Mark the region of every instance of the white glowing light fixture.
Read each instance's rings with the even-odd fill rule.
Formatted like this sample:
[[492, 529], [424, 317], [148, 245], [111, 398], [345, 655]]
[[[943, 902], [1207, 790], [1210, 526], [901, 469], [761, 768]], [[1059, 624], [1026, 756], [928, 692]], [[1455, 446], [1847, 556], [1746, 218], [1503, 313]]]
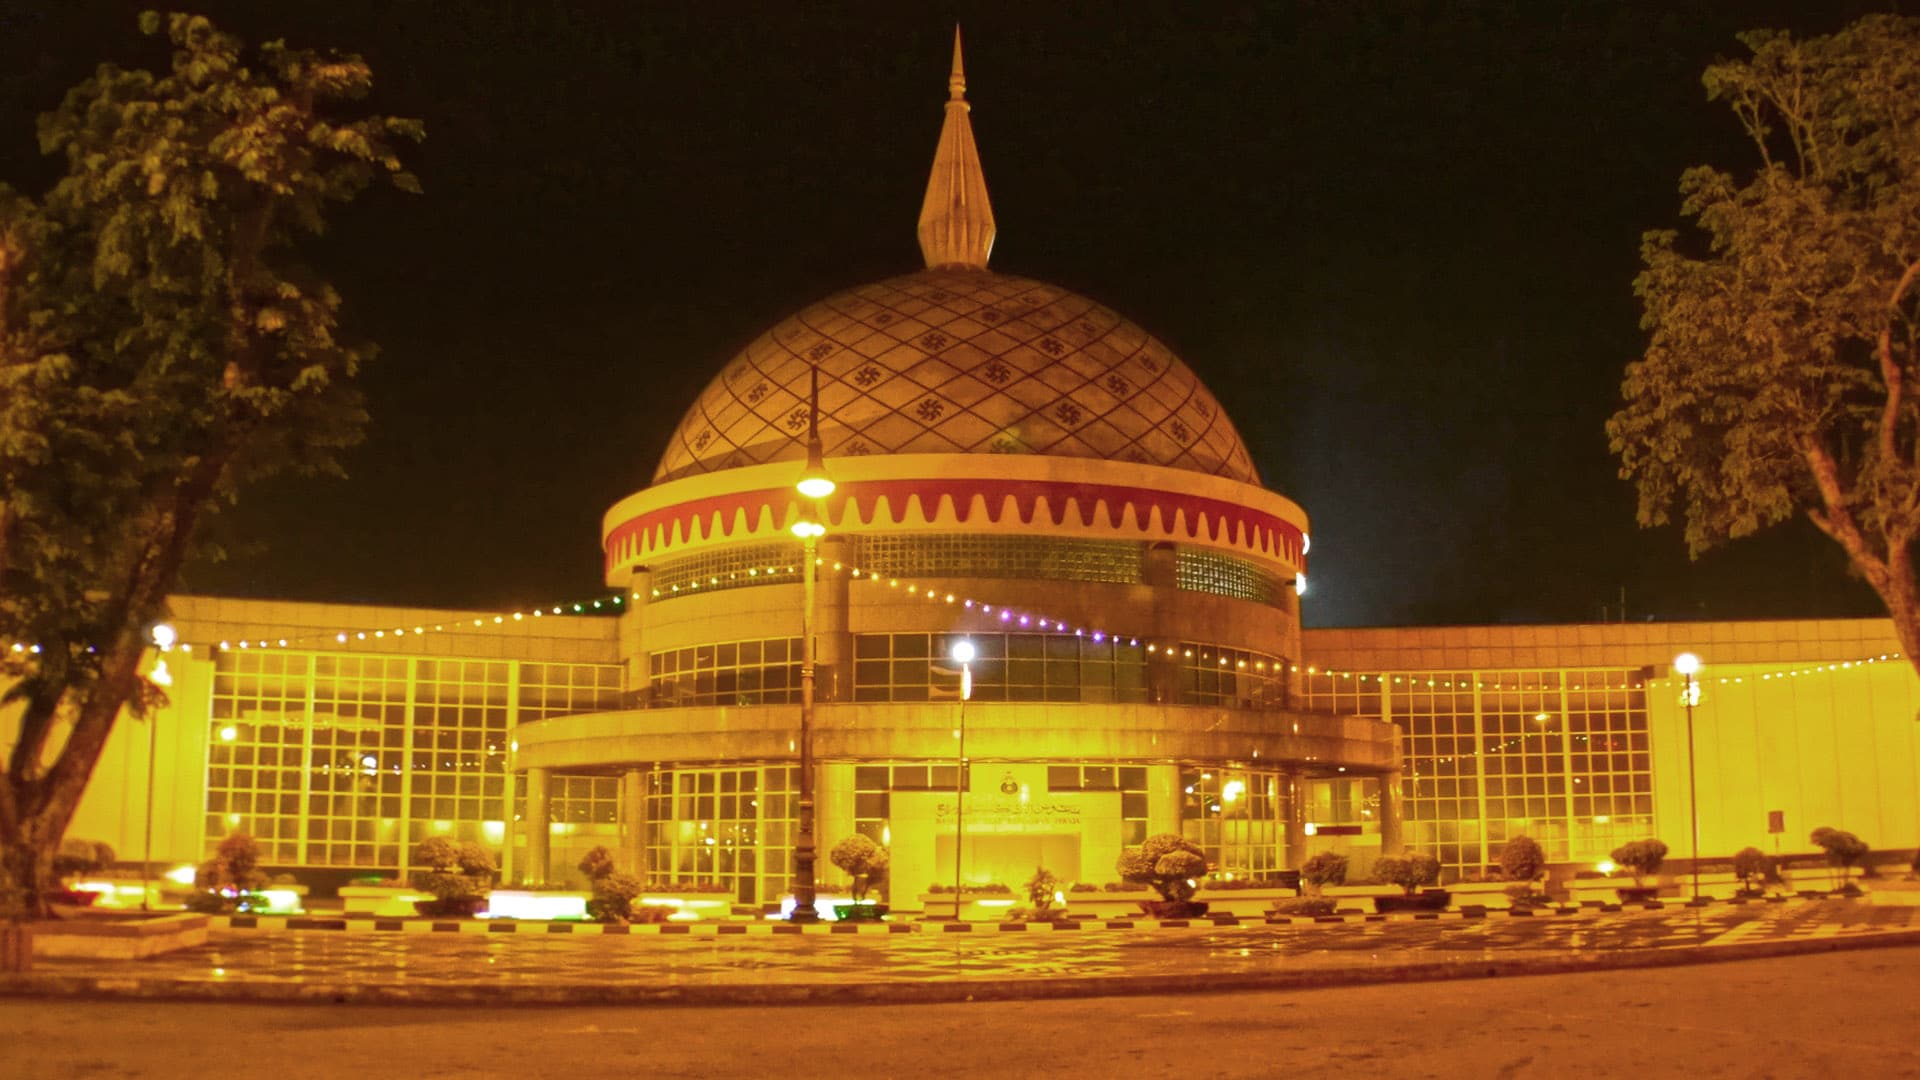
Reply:
[[816, 539], [824, 534], [825, 528], [821, 523], [802, 518], [791, 526], [792, 533], [797, 537], [803, 539]]
[[1675, 657], [1672, 668], [1678, 673], [1684, 676], [1692, 676], [1700, 670], [1701, 664], [1699, 657], [1691, 652], [1684, 652]]
[[1596, 864], [1596, 870], [1605, 875], [1611, 875], [1619, 868], [1611, 859], [1603, 860]]
[[173, 685], [174, 680], [164, 658], [157, 661], [153, 669], [148, 675], [148, 679], [154, 686], [169, 687]]
[[1230, 780], [1223, 785], [1221, 795], [1224, 802], [1231, 803], [1237, 801], [1245, 791], [1245, 785], [1243, 781], [1237, 780]]
[[825, 474], [823, 465], [810, 460], [806, 471], [796, 486], [800, 494], [811, 499], [820, 499], [831, 495], [836, 488], [834, 481]]
[[1304, 573], [1296, 574], [1294, 585], [1297, 595], [1305, 596], [1308, 588], [1307, 576]]
[[1304, 555], [1310, 552], [1311, 542], [1310, 535], [1302, 533], [1302, 546], [1301, 553]]
[[969, 640], [964, 638], [954, 642], [951, 646], [949, 652], [950, 658], [956, 662], [964, 664], [972, 662], [977, 654], [974, 644]]
[[185, 864], [174, 867], [163, 875], [167, 880], [180, 885], [193, 885], [196, 879], [196, 871], [194, 866]]
[[1303, 833], [1307, 836], [1313, 836], [1317, 834], [1317, 825], [1313, 822], [1306, 822], [1303, 826]]
[[156, 646], [163, 651], [169, 651], [177, 641], [177, 633], [174, 627], [166, 623], [158, 623], [153, 626], [150, 632], [151, 639]]
[[237, 727], [230, 725], [225, 725], [219, 731], [219, 736], [221, 740], [230, 742], [235, 740], [238, 734]]

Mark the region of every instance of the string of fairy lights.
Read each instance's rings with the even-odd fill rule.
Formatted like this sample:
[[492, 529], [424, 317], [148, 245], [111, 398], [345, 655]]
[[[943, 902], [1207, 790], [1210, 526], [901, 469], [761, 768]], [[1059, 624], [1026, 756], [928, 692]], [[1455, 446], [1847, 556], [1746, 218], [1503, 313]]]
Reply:
[[[468, 615], [436, 621], [315, 631], [309, 628], [282, 635], [223, 639], [215, 643], [222, 650], [304, 649], [403, 640], [436, 634], [513, 629], [544, 618], [618, 614], [643, 597], [639, 591], [625, 591], [597, 598]], [[820, 572], [846, 574], [852, 582], [879, 585], [910, 599], [951, 606], [1002, 631], [1041, 631], [1139, 648], [1141, 637], [1057, 617], [1052, 614], [948, 591], [875, 569], [816, 557]], [[1273, 674], [1301, 674], [1330, 682], [1328, 692], [1309, 687], [1309, 693], [1340, 692], [1341, 683], [1354, 683], [1356, 691], [1393, 686], [1408, 689], [1526, 691], [1537, 687], [1508, 684], [1507, 680], [1345, 670], [1252, 655], [1228, 656], [1228, 652], [1180, 642], [1147, 640], [1147, 653], [1179, 653], [1182, 659], [1212, 660], [1217, 667]], [[1788, 679], [1853, 670], [1902, 659], [1897, 651], [1842, 661], [1804, 664], [1771, 670], [1695, 679], [1696, 683], [1728, 685]], [[709, 590], [746, 578], [798, 575], [800, 566], [773, 564], [709, 576]], [[1684, 680], [1666, 679], [1629, 682], [1624, 676], [1618, 684], [1607, 682], [1598, 689], [1639, 689], [1682, 684]], [[15, 642], [8, 647], [13, 654], [40, 654], [41, 645]], [[650, 597], [665, 599], [684, 591], [679, 584], [650, 590]], [[687, 582], [686, 593], [700, 590], [701, 581]]]

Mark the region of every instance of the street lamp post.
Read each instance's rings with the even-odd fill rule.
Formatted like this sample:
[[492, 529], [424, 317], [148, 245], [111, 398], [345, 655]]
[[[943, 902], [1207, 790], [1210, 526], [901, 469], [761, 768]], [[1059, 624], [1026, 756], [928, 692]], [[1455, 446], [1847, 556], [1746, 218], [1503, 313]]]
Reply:
[[973, 643], [963, 638], [951, 644], [949, 657], [961, 666], [960, 698], [958, 707], [956, 773], [956, 802], [955, 806], [956, 828], [954, 887], [956, 922], [960, 919], [962, 907], [961, 895], [964, 840], [964, 800], [966, 783], [967, 763], [965, 747], [965, 706], [971, 695], [972, 685], [970, 664], [977, 654]]
[[1698, 656], [1690, 652], [1683, 652], [1674, 659], [1673, 668], [1685, 678], [1683, 697], [1686, 719], [1689, 784], [1689, 804], [1691, 831], [1692, 899], [1697, 901], [1699, 897], [1699, 867], [1700, 829], [1697, 802], [1697, 772], [1695, 758], [1694, 707], [1698, 700], [1698, 685], [1695, 678], [1701, 666]]
[[[145, 718], [149, 736], [145, 797], [144, 834], [142, 865], [142, 911], [150, 911], [155, 891], [151, 874], [155, 793], [158, 715], [150, 712]], [[163, 655], [171, 651], [177, 639], [177, 632], [169, 623], [158, 623], [151, 628], [150, 638]], [[162, 657], [148, 677], [156, 686], [170, 686], [173, 680]]]
[[818, 366], [812, 367], [807, 457], [806, 467], [795, 489], [813, 508], [811, 513], [803, 512], [791, 529], [803, 542], [803, 601], [798, 818], [794, 857], [794, 904], [788, 918], [795, 922], [817, 922], [815, 861], [816, 857], [813, 742], [815, 699], [815, 623], [816, 619], [818, 542], [825, 531], [817, 501], [831, 494], [835, 486], [825, 470], [818, 428]]

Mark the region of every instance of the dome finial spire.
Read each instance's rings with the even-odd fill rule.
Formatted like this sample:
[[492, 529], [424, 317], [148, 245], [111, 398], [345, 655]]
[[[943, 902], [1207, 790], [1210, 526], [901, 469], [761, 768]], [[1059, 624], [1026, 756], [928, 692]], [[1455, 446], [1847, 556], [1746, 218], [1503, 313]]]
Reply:
[[952, 65], [949, 79], [950, 99], [957, 101], [964, 100], [966, 84], [963, 65], [960, 26], [956, 22], [953, 48]]
[[996, 229], [969, 118], [970, 106], [965, 99], [966, 82], [962, 62], [960, 27], [956, 24], [949, 86], [950, 96], [918, 225], [919, 243], [928, 268], [986, 269]]

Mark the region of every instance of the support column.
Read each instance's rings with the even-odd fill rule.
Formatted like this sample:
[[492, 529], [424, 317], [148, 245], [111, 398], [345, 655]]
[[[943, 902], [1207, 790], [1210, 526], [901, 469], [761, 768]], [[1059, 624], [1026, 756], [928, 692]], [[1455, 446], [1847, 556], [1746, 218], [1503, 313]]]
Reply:
[[644, 882], [648, 880], [650, 873], [646, 840], [648, 829], [646, 796], [651, 769], [633, 767], [622, 775], [621, 800], [625, 826], [624, 843], [626, 862], [634, 875]]
[[1180, 699], [1180, 658], [1176, 648], [1180, 635], [1176, 618], [1180, 605], [1178, 590], [1176, 550], [1172, 543], [1149, 544], [1142, 556], [1142, 581], [1151, 589], [1152, 603], [1151, 633], [1161, 649], [1147, 654], [1148, 701], [1159, 704], [1178, 704]]
[[645, 567], [634, 570], [629, 578], [628, 597], [624, 612], [618, 619], [618, 643], [619, 655], [626, 670], [623, 704], [627, 707], [638, 707], [645, 702], [650, 682], [650, 658], [645, 649], [644, 618], [651, 601], [651, 571]]
[[1180, 769], [1175, 765], [1148, 765], [1147, 769], [1148, 799], [1147, 834], [1152, 835], [1164, 833], [1181, 834], [1180, 812], [1182, 797], [1179, 781]]
[[526, 799], [527, 853], [525, 879], [530, 882], [543, 883], [550, 881], [551, 770], [546, 768], [531, 768], [526, 771], [527, 793]]
[[1379, 821], [1381, 836], [1381, 854], [1398, 853], [1404, 849], [1401, 807], [1402, 772], [1396, 770], [1381, 775], [1378, 779], [1379, 787]]
[[1289, 769], [1282, 772], [1286, 821], [1286, 864], [1288, 868], [1298, 870], [1308, 858], [1307, 839], [1304, 830], [1306, 818], [1306, 782], [1299, 769]]
[[819, 541], [820, 572], [817, 580], [816, 651], [816, 702], [851, 701], [853, 649], [850, 622], [850, 576], [846, 571], [853, 547], [848, 537], [830, 533]]

